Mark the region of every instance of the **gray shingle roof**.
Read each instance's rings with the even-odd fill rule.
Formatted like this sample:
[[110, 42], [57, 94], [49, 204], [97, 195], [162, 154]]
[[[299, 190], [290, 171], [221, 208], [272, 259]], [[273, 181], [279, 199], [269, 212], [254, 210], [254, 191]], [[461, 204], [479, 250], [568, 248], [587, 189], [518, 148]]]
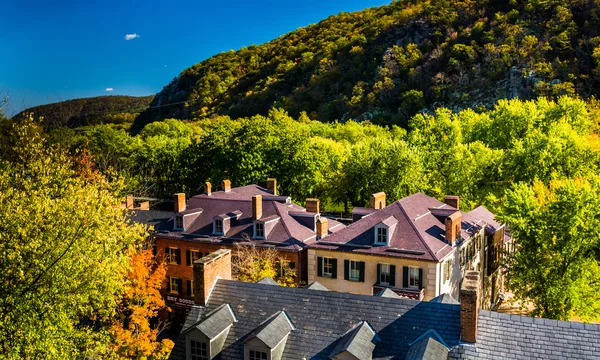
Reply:
[[133, 221], [137, 223], [146, 225], [153, 226], [155, 231], [166, 230], [171, 229], [173, 224], [169, 225], [169, 220], [174, 216], [174, 212], [170, 211], [148, 210], [134, 210], [130, 213]]
[[222, 305], [211, 311], [202, 315], [200, 320], [192, 325], [182, 330], [184, 334], [196, 328], [210, 339], [213, 339], [236, 321], [236, 319], [229, 304], [222, 304]]
[[476, 346], [467, 346], [451, 349], [450, 359], [466, 359], [470, 360], [481, 359], [513, 359], [517, 360], [534, 359], [563, 359], [596, 360], [600, 359], [600, 325], [561, 321], [507, 314], [481, 310], [479, 315], [477, 341]]
[[458, 304], [460, 303], [456, 300], [450, 295], [446, 293], [444, 293], [430, 300], [430, 302], [437, 302], [451, 304]]
[[374, 295], [374, 296], [379, 297], [393, 298], [400, 299], [401, 297], [396, 293], [388, 288], [384, 288], [386, 289], [381, 290], [375, 294]]
[[434, 336], [428, 334], [424, 336], [411, 345], [405, 360], [439, 360], [448, 358], [449, 349], [443, 344]]
[[341, 337], [330, 356], [332, 357], [340, 354], [344, 352], [347, 352], [351, 354], [358, 360], [370, 360], [375, 346], [379, 339], [377, 338], [376, 333], [367, 322], [362, 321]]
[[255, 331], [246, 338], [245, 342], [255, 338], [260, 340], [267, 346], [272, 349], [284, 339], [295, 328], [285, 311], [280, 310], [274, 314], [258, 326]]
[[278, 284], [275, 280], [268, 276], [267, 276], [257, 281], [257, 283], [269, 285], [279, 286], [279, 282]]

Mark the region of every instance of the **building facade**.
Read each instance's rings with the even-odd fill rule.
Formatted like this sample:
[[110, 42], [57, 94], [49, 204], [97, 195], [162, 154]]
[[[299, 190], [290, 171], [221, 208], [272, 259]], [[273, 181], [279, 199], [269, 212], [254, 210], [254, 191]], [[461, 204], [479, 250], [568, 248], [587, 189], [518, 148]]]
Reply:
[[[482, 283], [500, 285], [501, 281], [497, 264], [500, 251], [493, 251], [504, 244], [504, 227], [493, 220], [493, 214], [482, 207], [469, 212], [459, 211], [459, 197], [447, 195], [445, 203], [421, 193], [414, 194], [384, 207], [385, 194], [379, 193], [371, 197], [372, 208], [354, 208], [353, 213], [353, 223], [340, 231], [322, 238], [309, 246], [308, 255], [308, 282], [317, 281], [331, 290], [370, 295], [388, 288], [403, 297], [421, 300], [429, 300], [445, 293], [458, 299], [460, 286], [466, 270], [484, 271], [487, 276]], [[489, 291], [484, 300], [486, 308], [490, 306], [499, 290]]]

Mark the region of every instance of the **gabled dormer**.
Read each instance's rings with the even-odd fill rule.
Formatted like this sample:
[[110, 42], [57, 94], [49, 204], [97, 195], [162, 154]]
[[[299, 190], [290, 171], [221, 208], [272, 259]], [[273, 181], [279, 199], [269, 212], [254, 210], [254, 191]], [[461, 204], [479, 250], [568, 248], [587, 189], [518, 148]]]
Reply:
[[398, 220], [394, 216], [390, 216], [377, 224], [376, 224], [374, 228], [374, 245], [380, 245], [389, 246], [390, 240], [395, 230]]
[[355, 326], [343, 335], [342, 335], [333, 351], [330, 355], [330, 359], [335, 360], [371, 360], [376, 345], [380, 340], [375, 331], [366, 321], [361, 321]]
[[244, 342], [244, 360], [281, 360], [285, 347], [290, 332], [296, 329], [290, 318], [285, 311], [278, 311], [258, 326], [248, 337]]
[[226, 235], [231, 227], [231, 223], [236, 220], [240, 218], [243, 212], [237, 210], [230, 213], [217, 215], [213, 219], [213, 224], [212, 234], [217, 236], [221, 236]]
[[196, 208], [192, 209], [189, 209], [176, 213], [173, 218], [173, 230], [178, 231], [186, 231], [189, 227], [203, 211], [203, 208]]
[[232, 326], [237, 320], [230, 305], [228, 304], [223, 304], [202, 317], [201, 320], [182, 332], [185, 336], [186, 350], [186, 359], [190, 360], [203, 359], [213, 359], [221, 352], [228, 334]]
[[280, 217], [276, 215], [271, 216], [259, 219], [253, 221], [253, 239], [267, 239], [270, 233], [280, 219]]

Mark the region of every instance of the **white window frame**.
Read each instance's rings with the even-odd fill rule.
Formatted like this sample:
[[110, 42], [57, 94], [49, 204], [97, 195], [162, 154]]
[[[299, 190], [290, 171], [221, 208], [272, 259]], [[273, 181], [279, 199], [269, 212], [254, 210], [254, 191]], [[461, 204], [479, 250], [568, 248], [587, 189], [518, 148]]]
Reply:
[[184, 230], [184, 222], [183, 215], [177, 215], [175, 216], [174, 225], [174, 229], [177, 230]]
[[[259, 239], [265, 239], [265, 224], [261, 222], [257, 222], [255, 223], [254, 224], [254, 238]], [[262, 235], [259, 235], [258, 232], [258, 226], [261, 225]]]
[[412, 288], [417, 289], [419, 288], [419, 272], [420, 268], [416, 267], [409, 266], [408, 269], [409, 269], [408, 278], [408, 288]]
[[[380, 276], [378, 280], [379, 284], [386, 285], [390, 285], [391, 281], [391, 264], [383, 263], [379, 264], [380, 268]], [[384, 274], [387, 274], [387, 277], [388, 281], [382, 281], [383, 277], [384, 279]], [[385, 268], [387, 271], [383, 272]]]
[[[263, 360], [267, 359], [267, 360], [271, 357], [268, 355], [270, 355], [268, 351], [253, 349], [248, 349], [248, 360]], [[261, 356], [257, 357], [256, 354], [265, 354], [266, 356], [267, 357], [263, 357]], [[252, 354], [254, 351], [255, 355], [253, 356]]]
[[[333, 258], [327, 257], [323, 257], [322, 268], [322, 277], [329, 277], [329, 278], [333, 277], [333, 261], [332, 263]], [[329, 271], [325, 271], [328, 267]], [[327, 267], [326, 265], [327, 263]]]
[[[210, 360], [210, 344], [204, 341], [194, 340], [196, 339], [190, 339], [189, 342], [189, 359], [192, 360]], [[194, 348], [195, 343], [196, 343], [200, 345], [199, 354], [194, 354]], [[204, 350], [206, 351], [206, 355], [203, 355], [202, 352]], [[204, 348], [206, 349], [202, 349], [202, 346], [206, 347]]]
[[[170, 277], [169, 280], [169, 293], [176, 294], [180, 294], [181, 292], [181, 288], [180, 290], [178, 282], [179, 278], [177, 277]], [[174, 288], [175, 287], [177, 288], [177, 290], [173, 290]], [[174, 285], [175, 283], [175, 286]]]
[[[350, 262], [349, 266], [350, 266], [348, 279], [351, 281], [360, 281], [360, 272], [359, 261], [350, 260]], [[353, 276], [356, 275], [356, 277]]]
[[[224, 227], [224, 223], [222, 219], [215, 219], [213, 222], [213, 234], [218, 235], [223, 235], [224, 233], [223, 231]], [[220, 225], [220, 230], [219, 227], [219, 223]]]
[[[375, 227], [375, 235], [374, 244], [379, 245], [388, 245], [389, 243], [389, 228], [384, 225], [380, 225]], [[384, 234], [385, 237], [385, 241], [380, 241]], [[380, 233], [385, 230], [385, 234]]]

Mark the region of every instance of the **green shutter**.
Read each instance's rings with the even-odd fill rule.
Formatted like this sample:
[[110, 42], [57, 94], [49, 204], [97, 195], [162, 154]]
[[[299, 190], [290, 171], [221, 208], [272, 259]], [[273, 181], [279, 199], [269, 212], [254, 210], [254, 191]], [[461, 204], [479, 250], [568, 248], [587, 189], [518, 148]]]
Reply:
[[191, 266], [192, 265], [191, 258], [191, 252], [188, 248], [188, 250], [186, 250], [186, 264], [187, 266]]
[[376, 283], [378, 284], [380, 283], [381, 275], [381, 264], [377, 264], [377, 276]]
[[403, 282], [402, 287], [404, 288], [408, 288], [409, 283], [408, 282], [409, 270], [408, 266], [403, 266]]
[[180, 249], [176, 249], [176, 262], [178, 265], [181, 264], [181, 251]]
[[322, 257], [318, 257], [317, 260], [317, 275], [318, 277], [322, 277], [323, 276], [322, 272], [323, 268], [323, 259]]
[[186, 280], [186, 292], [187, 296], [192, 296], [192, 291], [191, 280]]
[[423, 269], [421, 268], [419, 268], [419, 281], [418, 279], [419, 283], [418, 285], [419, 290], [423, 288]]
[[178, 292], [179, 294], [183, 294], [182, 288], [183, 289], [182, 284], [182, 282], [183, 284], [182, 279], [177, 279], [178, 287]]
[[396, 265], [390, 265], [390, 286], [394, 287], [395, 285]]
[[365, 262], [359, 262], [359, 280], [360, 282], [364, 282], [365, 280]]
[[333, 259], [329, 260], [332, 262], [332, 278], [335, 279], [337, 278], [337, 259]]
[[344, 260], [344, 278], [345, 280], [349, 280], [350, 266], [350, 261], [348, 260]]

